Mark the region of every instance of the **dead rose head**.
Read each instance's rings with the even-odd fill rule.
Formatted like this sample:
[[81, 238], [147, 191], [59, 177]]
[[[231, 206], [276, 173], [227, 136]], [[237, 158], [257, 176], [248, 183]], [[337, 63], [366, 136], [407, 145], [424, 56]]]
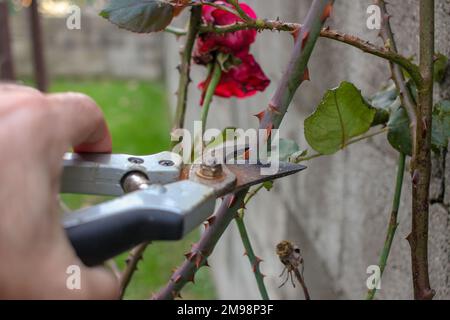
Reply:
[[[255, 41], [257, 32], [254, 30], [239, 30], [239, 31], [222, 34], [212, 33], [207, 33], [201, 34], [197, 40], [194, 55], [194, 60], [197, 64], [206, 65], [216, 60], [218, 54], [228, 54], [231, 58], [227, 68], [224, 69], [219, 83], [215, 91], [215, 95], [227, 98], [232, 97], [245, 98], [253, 95], [259, 91], [264, 91], [271, 82], [264, 73], [252, 54], [249, 53], [251, 44]], [[234, 14], [218, 8], [204, 5], [202, 11], [202, 17], [203, 23], [218, 26], [228, 25], [244, 21]], [[240, 3], [241, 8], [253, 19], [257, 18], [256, 14], [252, 8], [244, 3]], [[200, 89], [205, 90], [209, 82], [209, 78], [199, 84]], [[222, 0], [214, 2], [223, 6], [231, 7], [232, 6]]]

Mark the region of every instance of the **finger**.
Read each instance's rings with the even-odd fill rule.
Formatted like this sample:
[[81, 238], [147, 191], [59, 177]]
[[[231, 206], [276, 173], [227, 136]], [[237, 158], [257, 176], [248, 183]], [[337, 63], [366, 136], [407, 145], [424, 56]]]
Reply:
[[64, 143], [74, 147], [76, 152], [103, 152], [107, 153], [111, 152], [112, 148], [111, 136], [101, 110], [92, 99], [85, 95], [77, 93], [60, 93], [48, 95], [47, 98], [56, 115], [55, 134], [62, 138]]
[[15, 84], [10, 84], [0, 83], [0, 116], [12, 110], [16, 110], [20, 108], [27, 107], [43, 107], [44, 94], [33, 88]]
[[86, 295], [85, 299], [95, 299], [110, 300], [119, 298], [119, 282], [112, 272], [102, 267], [97, 267], [93, 268], [86, 268], [83, 272], [85, 276], [85, 287], [84, 294]]
[[21, 93], [38, 94], [42, 94], [40, 91], [34, 88], [16, 83], [4, 82], [0, 82], [0, 94], [5, 93]]

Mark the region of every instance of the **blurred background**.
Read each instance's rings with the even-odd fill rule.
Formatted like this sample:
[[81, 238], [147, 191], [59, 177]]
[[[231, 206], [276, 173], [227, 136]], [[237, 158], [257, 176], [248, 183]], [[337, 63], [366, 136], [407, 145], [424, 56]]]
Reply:
[[[36, 34], [36, 25], [30, 10], [22, 7], [30, 1], [15, 1], [9, 9], [10, 41], [14, 68], [8, 71], [3, 59], [2, 74], [51, 91], [79, 91], [91, 95], [102, 107], [112, 132], [115, 152], [146, 154], [168, 149], [171, 113], [178, 81], [179, 49], [184, 40], [165, 33], [140, 35], [121, 30], [97, 15], [106, 1], [40, 0], [39, 5], [43, 59], [36, 58], [31, 34]], [[368, 265], [376, 264], [383, 242], [393, 194], [396, 156], [384, 137], [377, 137], [332, 156], [309, 162], [307, 171], [277, 184], [271, 193], [263, 191], [248, 207], [247, 224], [257, 254], [265, 260], [261, 265], [271, 297], [281, 299], [303, 299], [301, 290], [288, 285], [278, 288], [282, 281], [278, 276], [283, 269], [275, 253], [275, 245], [286, 238], [300, 246], [305, 260], [305, 278], [314, 299], [359, 299], [365, 296]], [[389, 68], [385, 62], [330, 40], [320, 39], [310, 64], [311, 81], [303, 84], [281, 129], [281, 137], [297, 140], [302, 147], [307, 147], [303, 134], [303, 120], [317, 105], [325, 91], [345, 80], [353, 82], [369, 97], [389, 80]], [[247, 258], [242, 256], [243, 248], [235, 226], [231, 225], [212, 257], [212, 269], [202, 268], [194, 285], [190, 284], [183, 292], [183, 298], [202, 299], [209, 298], [258, 299], [259, 295]], [[256, 118], [252, 117], [266, 105], [287, 63], [293, 43], [291, 35], [268, 31], [259, 34], [252, 51], [273, 83], [266, 91], [246, 100], [214, 99], [209, 126], [220, 128], [230, 126], [248, 128], [257, 126]], [[430, 261], [431, 283], [440, 299], [450, 299], [450, 155], [434, 158], [430, 228]], [[157, 243], [150, 246], [127, 294], [127, 298], [146, 298], [168, 280], [172, 269], [183, 261], [183, 254], [198, 237], [200, 232], [193, 232], [187, 239], [176, 243]], [[410, 229], [410, 183], [405, 182], [399, 217], [400, 224], [378, 298], [407, 299], [412, 298], [409, 247], [405, 239]], [[389, 7], [398, 47], [403, 54], [415, 58], [418, 42], [418, 0], [392, 0]], [[329, 25], [339, 30], [350, 33], [379, 44], [378, 31], [366, 28], [368, 0], [337, 0]], [[309, 7], [311, 0], [246, 0], [261, 17], [301, 23]], [[450, 1], [436, 0], [436, 50], [450, 57]], [[193, 85], [190, 92], [187, 126], [199, 118], [199, 90]], [[69, 30], [65, 23], [72, 3], [81, 7], [81, 30]], [[91, 205], [101, 199], [93, 197], [65, 196], [64, 200], [73, 208]], [[436, 88], [436, 97], [450, 99], [450, 78], [447, 71], [446, 81]], [[201, 67], [195, 67], [192, 75], [194, 84], [204, 79], [206, 71]], [[36, 80], [32, 75], [45, 65], [46, 76]], [[187, 10], [176, 20], [175, 25], [184, 26]], [[5, 48], [5, 30], [0, 29], [0, 44]], [[119, 266], [125, 262], [123, 255], [117, 259]]]

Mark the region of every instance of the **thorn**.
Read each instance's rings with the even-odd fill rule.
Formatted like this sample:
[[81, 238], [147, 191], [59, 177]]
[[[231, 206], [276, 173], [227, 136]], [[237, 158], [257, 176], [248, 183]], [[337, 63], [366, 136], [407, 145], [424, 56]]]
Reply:
[[332, 11], [333, 6], [332, 3], [328, 3], [325, 8], [321, 19], [323, 23], [327, 18], [331, 17], [330, 16]]
[[189, 252], [184, 255], [188, 261], [192, 261], [192, 260], [195, 255], [193, 252]]
[[178, 275], [174, 280], [175, 283], [178, 283], [182, 280], [182, 276], [180, 275]]
[[303, 80], [306, 81], [310, 81], [310, 79], [309, 68], [306, 68], [304, 73]]
[[211, 267], [210, 266], [207, 260], [206, 259], [203, 266], [207, 267]]
[[412, 233], [408, 234], [408, 236], [406, 238], [406, 239], [409, 243], [411, 246]]
[[217, 217], [213, 215], [212, 217], [211, 215], [211, 217], [207, 219], [207, 223], [210, 225], [211, 225], [215, 222], [216, 218]]
[[273, 123], [271, 123], [267, 125], [265, 129], [266, 129], [267, 133], [267, 139], [271, 136], [272, 130], [274, 126]]
[[171, 292], [173, 299], [179, 298], [182, 299], [182, 297], [180, 293], [175, 291], [173, 291]]
[[263, 118], [265, 114], [265, 110], [262, 111], [254, 115], [255, 116], [259, 119], [260, 122]]
[[203, 258], [201, 254], [196, 254], [195, 261], [195, 265], [197, 269], [199, 269], [201, 265]]
[[263, 279], [264, 278], [267, 276], [265, 274], [261, 273], [260, 273]]
[[244, 250], [243, 256], [248, 256], [248, 253], [245, 251]]
[[174, 268], [171, 270], [172, 274], [176, 273], [177, 269], [178, 268]]
[[233, 193], [231, 196], [230, 194], [230, 200], [228, 204], [228, 208], [229, 208], [233, 207], [236, 201], [236, 197]]
[[256, 272], [257, 268], [259, 265], [263, 260], [260, 258], [256, 256], [255, 259], [255, 261], [252, 266], [252, 269], [254, 273]]

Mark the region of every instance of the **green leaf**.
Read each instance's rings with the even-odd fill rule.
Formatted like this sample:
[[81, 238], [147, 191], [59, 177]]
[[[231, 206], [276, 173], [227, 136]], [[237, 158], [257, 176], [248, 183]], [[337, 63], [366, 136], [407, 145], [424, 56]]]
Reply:
[[272, 181], [267, 181], [263, 183], [263, 187], [268, 191], [269, 191], [273, 188], [274, 182]]
[[174, 7], [170, 2], [163, 0], [111, 0], [104, 10], [99, 15], [120, 27], [138, 33], [148, 33], [162, 30], [169, 25], [173, 18], [174, 14]]
[[409, 125], [409, 119], [407, 114], [404, 108], [399, 108], [391, 114], [388, 124], [388, 129], [389, 129], [387, 137], [389, 142], [394, 149], [407, 155], [411, 156], [412, 152], [412, 146], [410, 130]]
[[370, 98], [370, 102], [373, 107], [380, 109], [387, 109], [388, 111], [392, 111], [396, 109], [400, 104], [400, 102], [397, 89], [393, 81], [389, 86], [376, 93]]
[[294, 141], [293, 140], [285, 139], [281, 138], [279, 144], [279, 161], [288, 161], [291, 155], [292, 155], [299, 151], [300, 149], [299, 145]]
[[376, 108], [376, 113], [373, 122], [371, 126], [384, 125], [388, 122], [389, 118], [391, 112], [397, 109], [400, 105], [400, 100], [397, 89], [394, 83], [392, 81], [391, 84], [387, 86], [380, 91], [374, 94], [372, 97], [368, 99], [372, 106]]
[[302, 150], [300, 150], [294, 153], [290, 156], [289, 155], [288, 161], [294, 163], [298, 163], [301, 159], [302, 158], [306, 157], [308, 153], [308, 150], [306, 149]]
[[432, 118], [433, 123], [432, 132], [432, 147], [434, 151], [438, 152], [442, 149], [447, 148], [450, 137], [450, 101], [445, 100], [438, 103], [434, 106]]
[[369, 130], [374, 119], [376, 110], [367, 103], [362, 96], [360, 91], [352, 84], [348, 82], [342, 82], [340, 86], [336, 89], [328, 90], [315, 112], [305, 120], [305, 136], [308, 142], [313, 149], [322, 154], [332, 154], [345, 147], [351, 138], [361, 135]]
[[436, 53], [435, 57], [434, 66], [433, 77], [435, 82], [440, 83], [443, 81], [445, 76], [448, 64], [448, 58], [444, 55], [440, 53]]
[[[409, 119], [406, 112], [403, 108], [399, 108], [394, 112], [392, 113], [388, 125], [389, 130], [388, 135], [388, 141], [396, 150], [405, 154], [411, 156], [412, 152], [412, 143], [409, 125]], [[440, 152], [441, 149], [447, 148], [450, 137], [450, 101], [445, 101], [445, 100], [438, 103], [434, 106], [432, 118], [433, 123], [432, 128], [432, 148], [434, 152]]]

